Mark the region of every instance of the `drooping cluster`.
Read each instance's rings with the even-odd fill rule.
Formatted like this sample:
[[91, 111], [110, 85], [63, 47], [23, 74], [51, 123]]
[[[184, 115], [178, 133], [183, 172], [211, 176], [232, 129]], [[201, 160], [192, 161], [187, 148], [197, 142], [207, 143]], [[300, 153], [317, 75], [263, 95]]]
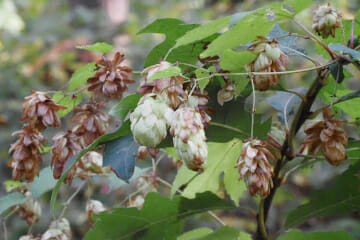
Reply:
[[131, 130], [134, 136], [135, 141], [142, 145], [149, 147], [155, 147], [166, 137], [167, 133], [167, 129], [171, 121], [172, 117], [173, 110], [166, 104], [165, 104], [160, 95], [149, 94], [141, 98], [138, 105], [134, 111], [130, 116], [131, 124]]
[[116, 99], [121, 99], [124, 92], [128, 89], [127, 85], [130, 84], [135, 83], [135, 81], [129, 78], [133, 70], [129, 67], [121, 64], [125, 59], [124, 55], [118, 52], [117, 52], [112, 60], [107, 59], [104, 55], [100, 61], [97, 62], [98, 70], [94, 76], [88, 79], [88, 81], [91, 85], [87, 90], [94, 92], [95, 96]]
[[173, 142], [177, 152], [179, 156], [185, 163], [190, 169], [197, 171], [202, 170], [207, 158], [208, 150], [206, 143], [206, 139], [203, 125], [201, 120], [201, 116], [199, 112], [192, 108], [186, 107], [182, 107], [177, 110], [174, 114], [174, 118], [171, 126], [170, 131], [173, 137]]
[[240, 175], [240, 179], [244, 179], [247, 186], [251, 195], [255, 195], [257, 193], [262, 197], [266, 197], [270, 192], [270, 191], [273, 186], [272, 175], [273, 175], [272, 168], [269, 162], [269, 159], [273, 159], [275, 158], [268, 148], [267, 143], [261, 140], [254, 139], [245, 143], [242, 148], [241, 154], [237, 162], [236, 166], [238, 169]]
[[20, 181], [23, 176], [28, 182], [32, 182], [35, 176], [39, 174], [41, 161], [42, 161], [40, 150], [43, 146], [42, 143], [44, 143], [45, 139], [38, 129], [32, 127], [28, 124], [25, 124], [22, 130], [13, 133], [13, 135], [18, 135], [19, 139], [15, 143], [10, 146], [9, 152], [13, 152], [12, 159], [8, 164], [12, 169], [12, 176], [14, 180]]
[[346, 159], [346, 151], [345, 147], [348, 143], [348, 138], [347, 134], [344, 129], [340, 120], [334, 119], [334, 115], [332, 114], [330, 109], [326, 108], [323, 111], [323, 121], [317, 121], [308, 125], [305, 129], [306, 137], [304, 140], [304, 148], [308, 153], [317, 154], [321, 149], [327, 161], [332, 165], [337, 166], [342, 161]]
[[73, 156], [78, 152], [82, 150], [83, 148], [79, 141], [79, 138], [70, 130], [69, 130], [65, 133], [59, 133], [53, 138], [54, 142], [53, 146], [52, 147], [52, 156], [51, 165], [53, 168], [53, 175], [55, 179], [59, 179], [61, 176], [65, 164], [68, 159]]
[[32, 91], [30, 96], [25, 97], [22, 107], [23, 108], [22, 117], [19, 119], [22, 121], [29, 121], [30, 125], [35, 128], [39, 129], [41, 131], [48, 127], [54, 127], [58, 128], [61, 124], [60, 119], [56, 112], [60, 110], [66, 109], [66, 107], [56, 104], [54, 100], [49, 96], [45, 93], [41, 92]]
[[[260, 38], [261, 39], [248, 50], [251, 51], [257, 55], [256, 59], [255, 59], [247, 66], [251, 72], [262, 72], [266, 73], [286, 71], [288, 66], [289, 62], [288, 56], [281, 51], [275, 39], [270, 42], [266, 39]], [[271, 86], [276, 86], [280, 77], [277, 73], [272, 75], [257, 75], [253, 76], [254, 83], [257, 90], [263, 91], [267, 90]]]
[[59, 105], [45, 93], [41, 92], [32, 91], [30, 96], [25, 97], [22, 107], [22, 116], [20, 120], [29, 122], [24, 124], [23, 129], [12, 134], [14, 135], [18, 135], [19, 139], [10, 147], [9, 152], [13, 152], [12, 160], [7, 165], [12, 168], [12, 178], [19, 181], [23, 176], [28, 182], [32, 182], [35, 176], [39, 174], [40, 167], [42, 160], [40, 149], [43, 148], [43, 144], [46, 140], [41, 133], [43, 131], [49, 126], [54, 127], [60, 127], [61, 124], [60, 119], [56, 112], [67, 108]]
[[327, 4], [323, 5], [322, 5], [317, 8], [314, 12], [313, 17], [313, 23], [312, 28], [320, 35], [324, 38], [328, 38], [329, 34], [330, 35], [335, 38], [335, 29], [341, 27], [341, 15], [336, 9], [332, 7], [330, 3]]
[[30, 191], [26, 189], [21, 191], [24, 193], [25, 198], [25, 202], [24, 203], [20, 205], [14, 206], [11, 208], [17, 213], [18, 213], [21, 219], [26, 221], [29, 226], [31, 226], [37, 222], [38, 222], [41, 216], [42, 212], [40, 203], [33, 198], [31, 191]]

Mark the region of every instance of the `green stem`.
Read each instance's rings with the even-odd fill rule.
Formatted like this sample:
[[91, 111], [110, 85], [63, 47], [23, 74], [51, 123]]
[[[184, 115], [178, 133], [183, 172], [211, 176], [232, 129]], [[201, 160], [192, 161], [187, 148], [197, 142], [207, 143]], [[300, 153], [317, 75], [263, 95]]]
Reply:
[[259, 229], [261, 236], [262, 239], [268, 239], [267, 234], [267, 232], [265, 224], [264, 206], [265, 201], [266, 200], [262, 199], [261, 200], [259, 208], [258, 220], [259, 224]]
[[213, 122], [210, 122], [210, 125], [223, 128], [231, 130], [246, 136], [249, 136], [248, 133], [244, 132], [239, 129], [225, 124]]

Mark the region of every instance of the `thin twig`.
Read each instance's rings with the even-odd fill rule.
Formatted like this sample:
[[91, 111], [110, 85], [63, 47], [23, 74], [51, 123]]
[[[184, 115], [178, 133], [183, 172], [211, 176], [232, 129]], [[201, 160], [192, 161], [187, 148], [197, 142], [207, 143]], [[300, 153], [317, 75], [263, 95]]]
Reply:
[[4, 240], [8, 240], [7, 231], [6, 221], [4, 219], [3, 224], [4, 238]]
[[256, 90], [255, 92], [254, 77], [251, 75], [249, 75], [249, 76], [251, 80], [252, 92], [253, 96], [252, 101], [251, 118], [251, 134], [250, 138], [253, 139], [254, 127], [255, 114], [256, 108], [255, 110], [256, 104], [256, 96], [255, 94]]
[[334, 55], [335, 53], [330, 50], [327, 45], [311, 32], [302, 24], [296, 20], [293, 20], [294, 24], [295, 23], [303, 30], [312, 38], [317, 42], [328, 52], [332, 59], [335, 59], [335, 55]]
[[352, 48], [354, 48], [354, 32], [355, 22], [355, 18], [354, 20], [353, 18], [352, 23], [350, 38], [350, 43], [349, 47]]
[[288, 100], [285, 105], [284, 108], [284, 120], [287, 133], [288, 132], [290, 131], [287, 118], [287, 110], [288, 106], [291, 101], [296, 95], [292, 95]]
[[234, 131], [243, 135], [249, 136], [248, 135], [248, 133], [244, 132], [239, 129], [225, 124], [214, 122], [213, 123], [211, 120], [210, 125], [218, 127], [220, 127]]
[[314, 63], [316, 65], [314, 66], [318, 66], [321, 64], [318, 61], [303, 53], [292, 48], [279, 44], [280, 48], [284, 48], [297, 54]]
[[87, 183], [85, 182], [86, 181], [82, 182], [73, 194], [69, 197], [67, 201], [63, 204], [64, 206], [61, 213], [58, 218], [58, 220], [62, 219], [64, 217], [65, 213], [71, 202], [81, 190], [85, 185]]

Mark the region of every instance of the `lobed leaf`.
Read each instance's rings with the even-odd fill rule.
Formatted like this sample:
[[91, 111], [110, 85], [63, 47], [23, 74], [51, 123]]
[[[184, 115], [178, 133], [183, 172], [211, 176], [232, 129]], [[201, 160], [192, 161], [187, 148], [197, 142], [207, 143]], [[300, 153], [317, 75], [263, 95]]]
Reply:
[[31, 189], [32, 189], [32, 194], [34, 198], [38, 198], [39, 197], [44, 193], [54, 188], [57, 182], [58, 181], [53, 178], [53, 173], [51, 169], [51, 167], [46, 167], [40, 171], [40, 173], [38, 177], [35, 177], [34, 181], [33, 181]]

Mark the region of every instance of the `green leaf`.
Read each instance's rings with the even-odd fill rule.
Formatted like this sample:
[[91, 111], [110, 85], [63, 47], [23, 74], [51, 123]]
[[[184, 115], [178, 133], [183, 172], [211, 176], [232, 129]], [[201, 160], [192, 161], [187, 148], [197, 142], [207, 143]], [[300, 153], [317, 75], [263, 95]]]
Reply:
[[228, 70], [232, 72], [244, 72], [245, 70], [246, 65], [248, 64], [256, 58], [256, 55], [250, 52], [246, 51], [240, 52], [236, 52], [230, 49], [226, 49], [228, 50], [225, 50], [220, 59], [220, 65], [221, 69], [226, 70]]
[[169, 67], [152, 75], [147, 81], [148, 83], [154, 80], [159, 79], [171, 77], [176, 76], [180, 76], [182, 72], [180, 68], [176, 66], [172, 66], [170, 67]]
[[197, 239], [200, 240], [216, 240], [223, 239], [230, 240], [234, 240], [238, 239], [239, 232], [237, 229], [227, 226], [222, 226], [222, 227], [214, 232], [200, 238]]
[[309, 7], [313, 4], [312, 0], [301, 0], [303, 1], [295, 0], [286, 0], [283, 2], [283, 6], [292, 10], [293, 10], [293, 14], [295, 15], [300, 12]]
[[356, 175], [360, 168], [360, 163], [352, 166], [340, 176], [336, 178], [335, 182], [332, 187], [323, 190], [319, 190], [312, 193], [308, 203], [302, 205], [288, 213], [285, 225], [286, 228], [291, 228], [308, 220], [315, 217], [320, 217], [338, 214], [348, 213], [355, 209], [359, 209], [360, 203], [360, 192], [358, 188], [360, 182], [360, 178]]
[[18, 181], [10, 180], [8, 180], [4, 182], [5, 188], [7, 193], [8, 192], [9, 192], [15, 189], [20, 188], [24, 185], [22, 182]]
[[197, 172], [190, 170], [184, 163], [179, 169], [173, 182], [171, 190], [171, 196], [174, 196], [178, 189], [182, 186], [186, 184], [197, 175]]
[[348, 233], [344, 231], [332, 232], [316, 232], [304, 233], [298, 230], [293, 230], [289, 232], [288, 232], [284, 235], [279, 237], [278, 240], [354, 240]]
[[82, 96], [79, 92], [77, 95], [69, 96], [65, 96], [64, 94], [60, 93], [55, 93], [52, 98], [57, 103], [63, 106], [67, 107], [67, 109], [58, 111], [57, 113], [59, 117], [63, 117], [65, 116], [69, 113], [80, 103], [82, 99]]
[[196, 42], [197, 41], [204, 39], [212, 35], [225, 28], [229, 23], [231, 16], [227, 16], [210, 22], [210, 23], [203, 25], [200, 26], [189, 31], [184, 35], [178, 39], [176, 40], [176, 44], [174, 48]]
[[220, 187], [220, 175], [224, 172], [224, 179], [225, 189], [235, 203], [238, 204], [239, 200], [246, 188], [245, 183], [239, 180], [238, 170], [234, 167], [240, 155], [243, 142], [239, 139], [233, 139], [231, 142], [222, 143], [208, 142], [208, 158], [203, 172], [194, 178], [191, 181], [184, 190], [183, 196], [189, 198], [194, 198], [196, 194], [208, 191], [215, 193], [217, 193]]
[[213, 230], [209, 228], [199, 228], [192, 230], [185, 233], [178, 237], [177, 240], [196, 240], [200, 239], [200, 238], [208, 235], [213, 232]]
[[25, 198], [24, 195], [18, 192], [13, 192], [15, 193], [11, 193], [7, 195], [6, 195], [0, 199], [0, 214], [1, 214], [9, 208], [13, 206], [18, 204], [22, 204], [25, 202]]
[[257, 39], [258, 36], [266, 36], [270, 31], [273, 27], [275, 23], [281, 20], [292, 17], [289, 13], [281, 9], [282, 5], [281, 3], [274, 3], [269, 5], [262, 8], [258, 9], [247, 15], [237, 22], [235, 26], [228, 31], [222, 34], [216, 39], [210, 43], [208, 47], [199, 57], [204, 58], [215, 55], [223, 53], [227, 49], [232, 49], [244, 44], [251, 42]]
[[196, 78], [200, 79], [200, 78], [202, 79], [197, 81], [197, 82], [199, 86], [201, 92], [202, 94], [204, 90], [210, 81], [209, 76], [210, 76], [209, 72], [205, 71], [201, 69], [196, 69], [195, 72]]
[[119, 129], [112, 133], [106, 134], [101, 136], [81, 152], [79, 153], [74, 162], [68, 169], [60, 178], [57, 183], [53, 191], [51, 196], [50, 207], [52, 215], [55, 220], [56, 217], [56, 202], [57, 196], [61, 186], [67, 175], [70, 171], [83, 156], [88, 152], [94, 149], [98, 146], [100, 145], [127, 135], [131, 133], [130, 126], [130, 121], [125, 121]]
[[[175, 240], [182, 232], [184, 225], [183, 218], [214, 209], [233, 209], [235, 206], [225, 201], [210, 193], [205, 193], [197, 195], [195, 199], [188, 199], [181, 197], [175, 197], [171, 199], [166, 198], [157, 193], [151, 192], [146, 196], [143, 208], [140, 211], [136, 208], [116, 208], [112, 209], [111, 213], [107, 212], [103, 212], [95, 217], [95, 225], [87, 234], [84, 239], [87, 240], [107, 239], [130, 240], [134, 239], [141, 240], [149, 240], [158, 239]], [[115, 223], [122, 223], [120, 224], [113, 224]]]
[[341, 52], [347, 54], [348, 54], [353, 57], [352, 58], [357, 60], [360, 61], [360, 52], [357, 51], [353, 49], [347, 47], [341, 44], [335, 43], [330, 43], [329, 46], [330, 49]]
[[124, 120], [128, 114], [128, 113], [133, 111], [136, 107], [138, 103], [138, 102], [143, 95], [139, 94], [131, 94], [122, 99], [122, 100], [115, 105], [114, 105], [110, 111], [110, 114], [117, 117], [121, 120]]
[[[161, 43], [153, 48], [147, 56], [146, 58], [144, 68], [159, 63], [160, 59], [164, 59], [167, 54], [172, 47], [176, 44], [176, 40], [182, 36], [187, 32], [199, 26], [194, 24], [189, 25], [178, 19], [165, 18], [163, 19], [158, 19], [140, 31], [138, 34], [149, 33], [158, 33], [166, 35], [166, 39]], [[191, 44], [179, 47], [171, 51], [166, 60], [166, 61], [171, 62], [175, 62], [177, 61], [191, 63], [193, 64], [197, 62], [199, 53], [203, 50], [202, 47], [202, 43], [197, 44]]]
[[[353, 107], [355, 106], [359, 106], [360, 104], [360, 96], [359, 91], [353, 92], [350, 90], [342, 90], [338, 89], [336, 92], [336, 96], [340, 98], [340, 102], [339, 102], [335, 104], [336, 108], [337, 108], [343, 111], [349, 115], [354, 118], [359, 118], [360, 116], [360, 109], [357, 107]], [[323, 95], [328, 102], [332, 101], [331, 93], [328, 92]]]
[[38, 198], [39, 197], [44, 193], [54, 188], [57, 182], [58, 181], [53, 178], [53, 173], [50, 166], [41, 170], [39, 176], [35, 178], [32, 184], [32, 194], [34, 198]]
[[76, 70], [72, 75], [70, 80], [69, 81], [68, 92], [73, 91], [78, 88], [85, 85], [88, 79], [93, 76], [96, 72], [96, 64], [97, 63], [93, 62], [85, 65]]
[[81, 49], [91, 51], [100, 52], [105, 54], [109, 52], [115, 48], [115, 47], [105, 42], [98, 42], [90, 45], [78, 46], [76, 47], [79, 49]]

